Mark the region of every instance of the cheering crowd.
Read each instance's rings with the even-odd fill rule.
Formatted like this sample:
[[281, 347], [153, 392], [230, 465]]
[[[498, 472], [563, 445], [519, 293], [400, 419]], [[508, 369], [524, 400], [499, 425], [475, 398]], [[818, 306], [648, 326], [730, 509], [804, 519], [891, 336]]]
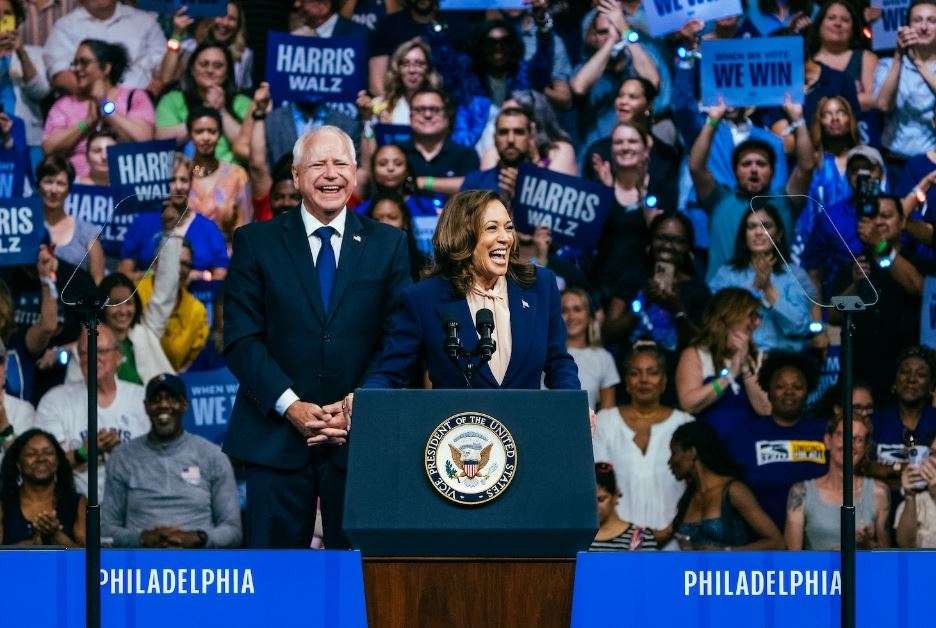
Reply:
[[[593, 430], [599, 531], [592, 549], [837, 549], [843, 468], [843, 407], [839, 378], [842, 315], [830, 306], [836, 297], [853, 294], [870, 306], [854, 316], [854, 447], [857, 536], [860, 547], [936, 548], [936, 432], [933, 297], [936, 160], [936, 1], [911, 1], [894, 48], [872, 52], [871, 31], [882, 12], [864, 0], [744, 0], [743, 13], [656, 36], [643, 2], [628, 0], [527, 0], [523, 9], [441, 11], [438, 0], [306, 0], [230, 1], [220, 17], [158, 15], [115, 0], [0, 0], [0, 168], [24, 174], [4, 195], [40, 198], [47, 235], [31, 265], [0, 267], [0, 386], [0, 544], [83, 546], [89, 434], [84, 404], [89, 340], [77, 313], [62, 303], [69, 282], [92, 286], [108, 299], [98, 339], [98, 398], [103, 537], [117, 547], [238, 547], [250, 542], [242, 517], [242, 461], [189, 429], [186, 375], [225, 368], [224, 292], [237, 230], [253, 223], [281, 221], [304, 202], [298, 173], [304, 136], [328, 126], [350, 136], [357, 181], [347, 211], [403, 231], [412, 282], [420, 282], [436, 256], [433, 237], [448, 198], [463, 190], [490, 190], [512, 205], [520, 259], [555, 273], [569, 351], [598, 420]], [[114, 249], [98, 241], [99, 226], [68, 212], [72, 186], [110, 186], [109, 147], [169, 139], [177, 147], [162, 211], [137, 214]], [[706, 41], [792, 37], [803, 50], [805, 83], [769, 107], [732, 106], [720, 97], [703, 107], [701, 69]], [[307, 38], [358, 39], [368, 52], [353, 68], [364, 89], [343, 103], [310, 92], [304, 100], [282, 101], [268, 69], [268, 32]], [[532, 175], [602, 196], [594, 231], [574, 234], [517, 208], [524, 182]], [[422, 372], [412, 374], [411, 388], [426, 385]]]

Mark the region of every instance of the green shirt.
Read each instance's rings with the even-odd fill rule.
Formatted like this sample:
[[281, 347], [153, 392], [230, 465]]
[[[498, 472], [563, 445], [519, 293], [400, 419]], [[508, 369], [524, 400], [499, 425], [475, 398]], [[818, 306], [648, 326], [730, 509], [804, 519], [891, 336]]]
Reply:
[[[160, 99], [156, 109], [156, 128], [164, 128], [186, 123], [188, 116], [188, 109], [183, 92], [179, 90], [174, 90], [167, 93]], [[228, 162], [236, 162], [229, 140], [222, 133], [214, 153], [217, 159]], [[234, 97], [232, 106], [234, 115], [239, 121], [243, 120], [249, 109], [251, 101], [247, 96], [239, 94]]]
[[122, 357], [116, 373], [118, 379], [128, 382], [142, 385], [143, 383], [136, 366], [132, 342], [127, 338], [119, 343], [119, 347]]

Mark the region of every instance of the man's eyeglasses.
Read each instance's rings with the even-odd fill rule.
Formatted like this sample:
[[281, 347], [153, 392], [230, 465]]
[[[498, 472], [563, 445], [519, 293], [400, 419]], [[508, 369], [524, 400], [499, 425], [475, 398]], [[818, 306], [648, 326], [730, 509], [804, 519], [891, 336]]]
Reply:
[[429, 117], [433, 117], [439, 115], [443, 113], [444, 109], [443, 107], [435, 106], [421, 106], [419, 107], [414, 107], [410, 110], [415, 114]]

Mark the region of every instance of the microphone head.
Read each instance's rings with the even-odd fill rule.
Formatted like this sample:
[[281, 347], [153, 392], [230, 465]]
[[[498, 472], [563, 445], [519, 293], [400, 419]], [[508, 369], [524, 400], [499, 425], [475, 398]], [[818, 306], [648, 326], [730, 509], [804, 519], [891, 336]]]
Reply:
[[480, 329], [485, 326], [494, 327], [494, 317], [493, 313], [490, 309], [482, 308], [476, 314], [476, 327]]
[[443, 320], [443, 326], [447, 329], [457, 329], [459, 326], [459, 321], [455, 316], [451, 314], [447, 314]]

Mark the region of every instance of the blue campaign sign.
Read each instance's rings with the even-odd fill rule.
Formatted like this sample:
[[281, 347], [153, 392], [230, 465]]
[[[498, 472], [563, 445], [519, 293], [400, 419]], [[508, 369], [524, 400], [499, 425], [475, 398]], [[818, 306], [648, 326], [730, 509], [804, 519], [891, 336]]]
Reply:
[[376, 141], [378, 147], [390, 144], [398, 145], [402, 145], [410, 142], [412, 138], [412, 128], [408, 125], [384, 124], [376, 124], [373, 129]]
[[205, 306], [207, 313], [207, 317], [210, 327], [214, 318], [214, 305], [218, 295], [224, 284], [223, 280], [196, 280], [190, 282], [187, 288], [189, 292]]
[[28, 175], [29, 167], [26, 152], [11, 150], [0, 150], [0, 199], [22, 197], [25, 193], [25, 183]]
[[142, 10], [151, 11], [161, 15], [169, 15], [179, 10], [183, 6], [187, 8], [186, 14], [193, 18], [218, 17], [226, 14], [229, 0], [138, 0], [136, 7]]
[[896, 46], [898, 29], [906, 24], [907, 11], [910, 0], [872, 0], [871, 6], [882, 9], [880, 18], [872, 23], [872, 49], [876, 51], [885, 50], [893, 50]]
[[172, 170], [176, 152], [174, 140], [156, 140], [147, 142], [114, 144], [107, 149], [110, 186], [115, 189], [118, 199], [114, 209], [119, 213], [140, 211], [140, 205], [150, 201], [166, 199], [169, 195]]
[[224, 438], [238, 388], [238, 381], [227, 368], [208, 371], [190, 371], [180, 375], [188, 388], [189, 407], [183, 419], [184, 428], [188, 431], [199, 435], [220, 445]]
[[0, 267], [26, 265], [35, 265], [38, 255], [39, 247], [46, 234], [42, 201], [38, 196], [26, 198], [18, 198], [0, 199]]
[[522, 0], [440, 0], [440, 9], [444, 11], [453, 10], [476, 10], [499, 9], [525, 9], [528, 5]]
[[115, 216], [114, 211], [115, 200], [112, 187], [81, 185], [71, 185], [65, 207], [67, 213], [85, 222], [92, 224], [100, 230], [100, 240], [106, 256], [119, 256], [126, 233], [136, 217], [136, 213], [120, 213]]
[[320, 101], [327, 102], [354, 102], [359, 91], [366, 87], [365, 80], [368, 61], [365, 38], [327, 38], [295, 36], [278, 32], [269, 32], [268, 37], [266, 77], [270, 84], [273, 99], [278, 103], [285, 101], [296, 102]]
[[700, 74], [703, 103], [708, 106], [716, 104], [720, 96], [730, 106], [774, 106], [783, 104], [785, 96], [788, 92], [795, 103], [802, 103], [804, 98], [804, 80], [803, 47], [801, 36], [703, 41]]
[[[841, 588], [839, 554], [830, 552], [612, 552], [606, 553], [580, 553], [577, 558], [571, 627], [652, 626], [656, 628], [686, 628], [696, 626], [727, 628], [749, 628], [753, 626], [838, 626]], [[930, 591], [925, 584], [936, 565], [936, 553], [927, 551], [861, 552], [857, 555], [857, 615], [859, 628], [913, 626], [931, 622]], [[616, 607], [607, 602], [619, 598], [622, 592], [631, 592], [625, 605]]]
[[581, 251], [590, 251], [596, 246], [613, 202], [613, 192], [609, 187], [577, 177], [554, 172], [527, 164], [520, 166], [515, 195], [512, 204], [516, 229], [522, 233], [532, 233], [537, 227], [545, 226], [550, 228], [553, 240], [559, 245], [569, 245]]
[[648, 28], [652, 36], [657, 37], [680, 30], [685, 23], [690, 20], [700, 20], [704, 22], [742, 14], [743, 10], [740, 0], [648, 0], [642, 4], [645, 9]]
[[924, 280], [922, 304], [921, 305], [920, 340], [921, 344], [936, 350], [936, 277], [928, 276]]
[[[361, 556], [358, 551], [294, 550], [109, 550], [102, 551], [100, 582], [102, 628], [190, 628], [274, 626], [278, 628], [367, 628]], [[0, 573], [16, 576], [3, 578], [4, 591], [9, 602], [3, 612], [3, 626], [78, 628], [85, 626], [84, 550], [4, 550], [0, 550]]]

